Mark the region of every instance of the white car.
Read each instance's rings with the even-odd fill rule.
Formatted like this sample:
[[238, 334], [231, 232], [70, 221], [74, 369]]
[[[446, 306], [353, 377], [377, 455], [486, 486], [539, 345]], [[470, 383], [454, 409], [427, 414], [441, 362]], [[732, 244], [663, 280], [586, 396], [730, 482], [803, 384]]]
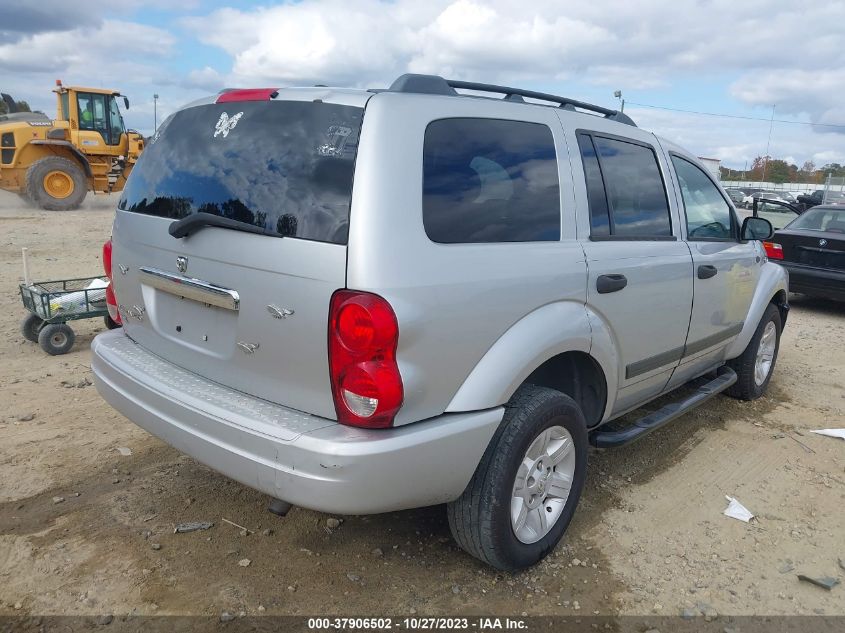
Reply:
[[758, 191], [744, 197], [742, 201], [743, 206], [747, 209], [752, 209], [754, 200], [762, 197], [768, 199], [789, 203], [791, 204], [795, 202], [794, 197], [788, 192]]

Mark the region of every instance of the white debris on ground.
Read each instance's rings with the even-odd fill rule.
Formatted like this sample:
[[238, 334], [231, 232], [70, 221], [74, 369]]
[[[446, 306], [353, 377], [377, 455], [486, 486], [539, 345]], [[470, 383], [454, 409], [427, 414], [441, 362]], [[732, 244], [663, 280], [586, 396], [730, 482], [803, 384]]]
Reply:
[[726, 495], [726, 499], [730, 502], [728, 506], [723, 513], [726, 516], [745, 522], [748, 522], [756, 516], [746, 508], [736, 499]]
[[834, 438], [845, 439], [845, 428], [840, 428], [836, 429], [829, 429], [813, 430], [810, 432], [817, 434]]

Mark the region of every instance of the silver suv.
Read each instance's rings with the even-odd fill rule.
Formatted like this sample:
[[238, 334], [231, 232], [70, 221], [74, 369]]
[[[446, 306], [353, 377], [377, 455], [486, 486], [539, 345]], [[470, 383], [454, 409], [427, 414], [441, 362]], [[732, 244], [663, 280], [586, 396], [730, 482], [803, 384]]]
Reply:
[[[787, 274], [767, 259], [760, 241], [772, 233], [768, 221], [750, 217], [740, 224], [729, 198], [692, 154], [636, 127], [625, 114], [553, 95], [418, 75], [403, 75], [387, 90], [352, 90], [321, 87], [227, 91], [183, 108], [163, 123], [136, 166], [122, 195], [104, 261], [112, 282], [107, 299], [124, 328], [99, 335], [93, 343], [93, 368], [102, 397], [140, 426], [221, 473], [270, 495], [279, 514], [292, 504], [330, 513], [364, 514], [446, 503], [453, 536], [467, 552], [502, 570], [531, 566], [554, 548], [570, 522], [584, 485], [589, 447], [608, 448], [635, 440], [722, 391], [746, 400], [763, 395], [770, 380], [787, 311]], [[615, 419], [683, 385], [682, 395], [624, 426]]]

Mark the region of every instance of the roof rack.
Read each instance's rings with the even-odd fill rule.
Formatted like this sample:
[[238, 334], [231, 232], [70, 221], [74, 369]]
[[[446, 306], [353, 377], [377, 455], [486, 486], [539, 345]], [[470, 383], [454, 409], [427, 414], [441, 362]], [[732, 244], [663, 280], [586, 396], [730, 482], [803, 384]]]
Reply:
[[601, 115], [608, 119], [636, 127], [634, 121], [624, 113], [615, 110], [565, 97], [539, 92], [497, 85], [446, 79], [437, 75], [409, 74], [402, 75], [394, 81], [388, 91], [395, 92], [463, 96], [455, 89], [479, 91], [504, 95], [504, 100], [524, 102], [524, 97], [555, 103], [561, 108], [569, 110], [584, 110]]

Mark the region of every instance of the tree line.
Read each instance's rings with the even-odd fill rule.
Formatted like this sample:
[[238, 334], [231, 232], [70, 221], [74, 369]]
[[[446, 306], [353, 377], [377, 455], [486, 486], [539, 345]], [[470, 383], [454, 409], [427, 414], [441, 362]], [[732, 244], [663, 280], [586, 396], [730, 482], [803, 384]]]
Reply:
[[[31, 109], [27, 101], [21, 100], [16, 102], [18, 112], [31, 112]], [[0, 98], [0, 115], [6, 114], [8, 109], [6, 103]]]
[[817, 167], [813, 161], [808, 160], [800, 167], [780, 159], [774, 159], [770, 156], [758, 156], [753, 161], [750, 169], [746, 171], [720, 167], [720, 171], [722, 180], [764, 181], [775, 183], [787, 183], [785, 182], [816, 184], [823, 184], [829, 174], [835, 177], [845, 177], [845, 166], [838, 163], [830, 163]]

